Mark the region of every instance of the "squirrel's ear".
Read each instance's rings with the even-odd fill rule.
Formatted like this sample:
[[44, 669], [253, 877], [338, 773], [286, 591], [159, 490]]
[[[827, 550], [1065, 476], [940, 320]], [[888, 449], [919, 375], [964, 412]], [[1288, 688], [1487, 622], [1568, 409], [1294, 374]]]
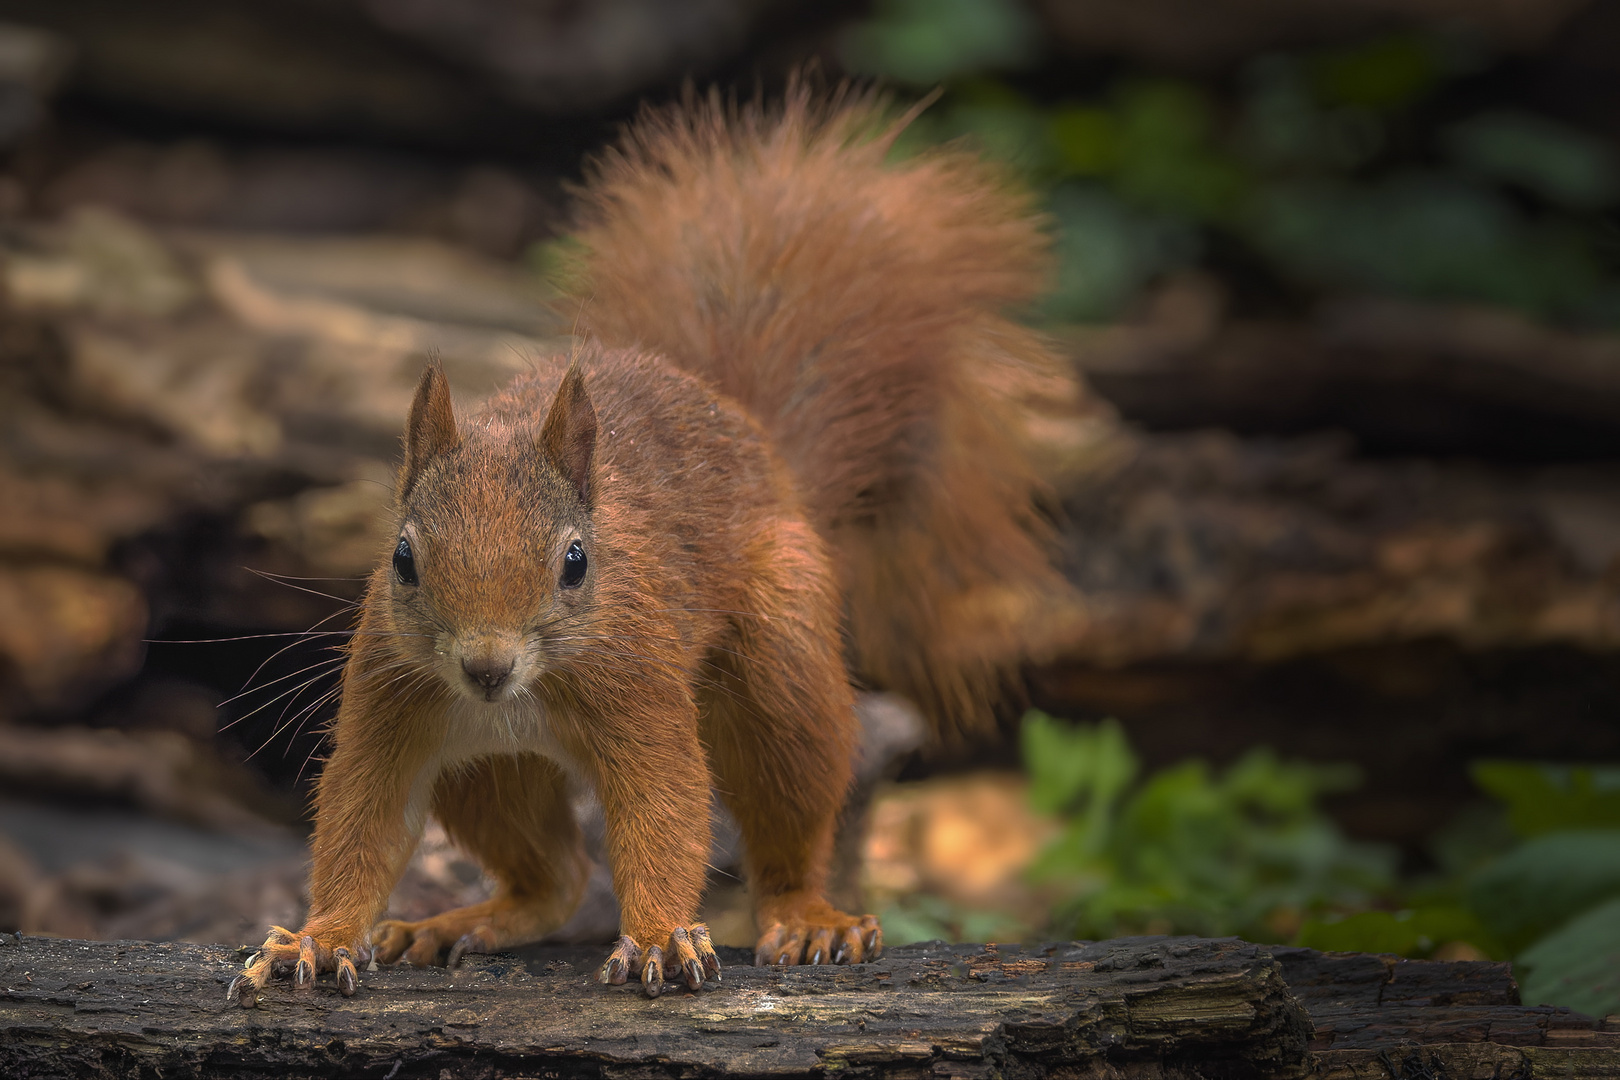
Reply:
[[585, 386], [583, 373], [577, 363], [570, 366], [562, 381], [540, 435], [540, 445], [544, 454], [572, 485], [586, 504], [590, 504], [589, 478], [597, 431], [596, 415]]
[[405, 458], [398, 486], [398, 499], [402, 504], [420, 477], [428, 462], [460, 445], [447, 379], [438, 360], [430, 360], [422, 375], [408, 416], [405, 437]]

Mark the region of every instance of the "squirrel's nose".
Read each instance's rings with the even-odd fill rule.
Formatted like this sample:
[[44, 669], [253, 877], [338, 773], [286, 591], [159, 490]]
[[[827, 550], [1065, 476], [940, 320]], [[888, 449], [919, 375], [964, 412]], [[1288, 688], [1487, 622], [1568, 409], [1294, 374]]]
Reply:
[[515, 664], [515, 658], [495, 656], [463, 657], [462, 666], [467, 676], [487, 692], [498, 690], [509, 679]]

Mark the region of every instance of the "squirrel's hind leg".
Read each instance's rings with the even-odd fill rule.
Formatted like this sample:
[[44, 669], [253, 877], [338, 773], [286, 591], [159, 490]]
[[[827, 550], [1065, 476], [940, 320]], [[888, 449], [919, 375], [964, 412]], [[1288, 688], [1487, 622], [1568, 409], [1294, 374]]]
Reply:
[[383, 964], [403, 959], [419, 967], [445, 963], [454, 968], [465, 953], [489, 953], [535, 941], [571, 917], [583, 895], [589, 872], [589, 859], [571, 809], [561, 771], [540, 756], [524, 754], [481, 759], [465, 769], [445, 773], [434, 789], [432, 809], [451, 837], [473, 854], [500, 885], [495, 898], [415, 922], [384, 920], [372, 931], [376, 959]]
[[881, 931], [876, 917], [841, 913], [824, 898], [837, 818], [850, 785], [856, 734], [853, 698], [840, 650], [838, 593], [821, 543], [806, 522], [783, 520], [759, 530], [748, 554], [750, 594], [742, 609], [770, 613], [770, 618], [737, 617], [735, 638], [710, 656], [711, 667], [720, 674], [703, 690], [702, 731], [718, 786], [743, 832], [746, 869], [760, 935], [756, 948], [755, 964], [853, 963], [875, 958], [881, 951]]

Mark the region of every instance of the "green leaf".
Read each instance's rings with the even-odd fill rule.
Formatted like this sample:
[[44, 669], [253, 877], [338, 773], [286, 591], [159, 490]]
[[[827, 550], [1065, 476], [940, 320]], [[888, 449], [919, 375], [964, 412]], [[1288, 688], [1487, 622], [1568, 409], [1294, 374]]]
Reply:
[[1449, 152], [1462, 164], [1490, 176], [1528, 189], [1556, 204], [1579, 210], [1597, 209], [1613, 204], [1620, 195], [1620, 165], [1612, 148], [1599, 139], [1545, 117], [1525, 112], [1487, 112], [1456, 125], [1443, 138]]
[[1066, 172], [1078, 175], [1097, 175], [1112, 171], [1119, 161], [1121, 136], [1117, 121], [1110, 111], [1095, 107], [1067, 106], [1055, 110], [1050, 117], [1048, 135], [1055, 149], [1060, 167]]
[[1468, 904], [1511, 949], [1520, 948], [1595, 904], [1620, 895], [1620, 829], [1593, 829], [1548, 833], [1531, 839], [1477, 873], [1468, 886]]
[[1056, 283], [1046, 309], [1055, 318], [1082, 321], [1105, 319], [1116, 315], [1153, 277], [1169, 269], [1192, 262], [1199, 252], [1197, 232], [1189, 225], [1174, 218], [1149, 214], [1127, 206], [1117, 197], [1097, 186], [1073, 183], [1061, 185], [1052, 196], [1049, 209], [1060, 226], [1054, 247], [1058, 262]]
[[1437, 85], [1442, 74], [1441, 58], [1429, 43], [1415, 36], [1402, 34], [1385, 37], [1354, 47], [1326, 52], [1312, 64], [1315, 88], [1324, 100], [1331, 104], [1360, 106], [1387, 111], [1410, 105]]
[[886, 942], [897, 945], [938, 939], [949, 941], [1006, 941], [1029, 940], [1033, 931], [1015, 916], [1003, 911], [969, 909], [940, 896], [918, 894], [907, 897], [880, 912]]
[[[896, 945], [935, 940], [952, 940], [952, 933], [941, 912], [926, 904], [914, 902], [901, 905], [893, 905], [881, 911], [880, 917], [886, 943], [891, 942]], [[933, 897], [919, 897], [918, 900], [938, 900]]]
[[988, 156], [1007, 163], [1021, 174], [1034, 176], [1051, 174], [1054, 170], [1052, 159], [1055, 152], [1050, 140], [1048, 119], [1043, 111], [1014, 91], [992, 80], [974, 78], [952, 93], [949, 107], [943, 112], [942, 129], [952, 137], [966, 136]]
[[1439, 946], [1451, 942], [1467, 942], [1492, 955], [1502, 955], [1500, 944], [1474, 913], [1459, 905], [1444, 905], [1396, 912], [1365, 911], [1337, 919], [1306, 920], [1293, 944], [1325, 951], [1391, 953], [1408, 957], [1427, 957]]
[[1138, 765], [1118, 722], [1111, 719], [1089, 726], [1067, 724], [1033, 709], [1025, 715], [1021, 734], [1023, 757], [1031, 779], [1030, 799], [1037, 810], [1047, 813], [1078, 809], [1090, 815], [1108, 815], [1120, 794], [1134, 778]]
[[1113, 176], [1120, 196], [1147, 209], [1204, 222], [1223, 222], [1232, 216], [1251, 187], [1250, 179], [1239, 163], [1214, 144], [1215, 111], [1205, 91], [1194, 85], [1161, 80], [1127, 83], [1118, 92], [1119, 159]]
[[1341, 172], [1365, 165], [1385, 144], [1387, 133], [1384, 118], [1374, 110], [1361, 106], [1323, 107], [1309, 91], [1300, 59], [1282, 54], [1267, 54], [1249, 64], [1245, 73], [1247, 91], [1237, 132], [1237, 146], [1251, 163], [1269, 171], [1326, 169]]
[[1536, 313], [1570, 312], [1590, 307], [1603, 276], [1587, 237], [1559, 223], [1535, 221], [1493, 190], [1455, 174], [1412, 171], [1365, 185], [1346, 181], [1311, 180], [1273, 184], [1250, 199], [1243, 225], [1247, 238], [1292, 275], [1324, 286], [1375, 290], [1402, 295], [1496, 303]]
[[1584, 912], [1516, 956], [1522, 999], [1526, 1005], [1561, 1005], [1598, 1018], [1620, 1012], [1620, 896]]
[[1581, 828], [1620, 828], [1620, 767], [1563, 766], [1530, 762], [1487, 760], [1471, 764], [1471, 777], [1480, 788], [1508, 805], [1510, 824], [1520, 836], [1534, 836], [1555, 830]]
[[1039, 42], [1035, 20], [1022, 5], [1011, 0], [879, 0], [873, 19], [856, 24], [844, 40], [844, 59], [851, 70], [920, 86], [930, 86], [954, 76], [984, 71], [1021, 68], [1037, 56]]

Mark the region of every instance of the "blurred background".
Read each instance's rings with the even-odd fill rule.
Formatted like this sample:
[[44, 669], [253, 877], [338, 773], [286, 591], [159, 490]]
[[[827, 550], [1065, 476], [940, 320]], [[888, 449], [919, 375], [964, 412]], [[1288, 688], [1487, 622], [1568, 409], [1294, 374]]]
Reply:
[[[376, 551], [408, 398], [427, 350], [438, 349], [468, 406], [567, 333], [542, 306], [579, 168], [644, 101], [670, 100], [686, 79], [768, 93], [797, 65], [882, 80], [902, 102], [945, 88], [896, 153], [962, 138], [1004, 161], [1045, 200], [1058, 258], [1049, 299], [1028, 317], [1057, 339], [1084, 382], [1081, 399], [1046, 423], [1044, 467], [1063, 501], [1065, 570], [1086, 596], [1085, 630], [1027, 673], [1032, 710], [1009, 709], [999, 741], [949, 752], [920, 750], [906, 703], [869, 696], [863, 796], [843, 847], [845, 885], [883, 915], [889, 942], [1192, 933], [1419, 956], [1512, 959], [1527, 1001], [1620, 1013], [1620, 62], [1620, 0], [595, 0], [0, 0], [0, 928], [71, 935], [246, 942], [301, 918], [307, 797], [340, 657], [308, 628], [341, 630]], [[479, 869], [431, 830], [392, 906], [412, 918], [482, 894]], [[723, 942], [751, 941], [741, 889], [717, 875], [707, 911]]]

